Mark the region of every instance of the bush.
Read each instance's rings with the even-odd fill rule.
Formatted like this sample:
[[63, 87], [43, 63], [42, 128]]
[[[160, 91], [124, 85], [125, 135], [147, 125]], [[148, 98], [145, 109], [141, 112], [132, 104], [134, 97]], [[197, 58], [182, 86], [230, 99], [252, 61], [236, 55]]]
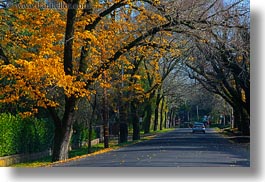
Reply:
[[2, 113], [4, 114], [0, 114], [0, 156], [4, 156], [23, 153], [30, 153], [43, 151], [51, 147], [53, 139], [53, 134], [54, 128], [52, 122], [41, 119], [31, 118], [27, 118], [23, 119], [17, 115], [16, 116], [6, 113]]
[[[88, 134], [89, 136], [88, 128], [83, 126], [82, 124], [76, 124], [74, 125], [73, 134], [71, 140], [71, 145], [73, 149], [82, 147], [82, 143], [85, 142], [85, 143], [88, 142]], [[97, 138], [97, 134], [95, 130], [93, 128], [92, 133], [92, 140]]]

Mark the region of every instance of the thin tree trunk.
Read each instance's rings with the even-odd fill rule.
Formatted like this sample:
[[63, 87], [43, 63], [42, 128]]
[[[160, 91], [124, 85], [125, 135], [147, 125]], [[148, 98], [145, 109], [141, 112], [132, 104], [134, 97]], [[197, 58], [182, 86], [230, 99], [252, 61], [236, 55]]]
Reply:
[[121, 109], [120, 112], [120, 121], [119, 125], [120, 131], [120, 135], [119, 142], [122, 143], [127, 142], [128, 140], [128, 131], [127, 118], [126, 107], [127, 106], [123, 105], [119, 108]]
[[161, 88], [160, 87], [157, 91], [156, 103], [155, 108], [155, 115], [154, 122], [154, 126], [153, 130], [156, 131], [157, 131], [158, 126], [159, 112], [159, 105], [161, 100], [161, 96], [160, 92]]
[[162, 103], [160, 109], [160, 130], [164, 129], [163, 128], [163, 117], [164, 103], [164, 97], [162, 97]]
[[[109, 128], [108, 113], [107, 98], [107, 92], [106, 88], [104, 88], [103, 99], [103, 105], [102, 112], [103, 116], [104, 132], [104, 148], [109, 148]], [[103, 78], [106, 82], [105, 78], [106, 80], [106, 74], [104, 71]]]
[[168, 127], [171, 128], [172, 120], [172, 112], [173, 114], [172, 108], [169, 113], [169, 120]]
[[92, 145], [91, 147], [92, 135], [92, 130], [93, 132], [92, 128], [93, 129], [92, 127], [93, 121], [95, 118], [95, 114], [97, 103], [97, 96], [95, 93], [94, 103], [92, 105], [92, 113], [91, 118], [89, 122], [88, 131], [88, 154], [92, 152], [91, 149]]
[[92, 130], [93, 132], [92, 127], [92, 118], [89, 122], [88, 131], [88, 152], [87, 150], [88, 154], [92, 152], [91, 150], [92, 148], [91, 142], [92, 140]]
[[140, 126], [139, 119], [137, 113], [137, 109], [136, 105], [137, 105], [133, 100], [131, 103], [132, 122], [133, 124], [133, 140], [139, 140], [140, 138]]
[[167, 119], [168, 115], [167, 117], [167, 112], [165, 112], [164, 121], [164, 128], [165, 128], [169, 127], [167, 125], [168, 117]]

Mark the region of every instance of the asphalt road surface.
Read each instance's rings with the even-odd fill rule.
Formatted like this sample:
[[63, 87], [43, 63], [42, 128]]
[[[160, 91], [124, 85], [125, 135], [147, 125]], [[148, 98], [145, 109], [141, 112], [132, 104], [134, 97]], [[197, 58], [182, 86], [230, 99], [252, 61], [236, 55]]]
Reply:
[[177, 129], [171, 132], [164, 134], [162, 134], [150, 140], [125, 147], [105, 153], [55, 165], [54, 167], [250, 167], [250, 151], [238, 144], [232, 143], [217, 133], [213, 129], [207, 128], [206, 130], [206, 134], [200, 133], [192, 134], [191, 129], [185, 128], [183, 129]]

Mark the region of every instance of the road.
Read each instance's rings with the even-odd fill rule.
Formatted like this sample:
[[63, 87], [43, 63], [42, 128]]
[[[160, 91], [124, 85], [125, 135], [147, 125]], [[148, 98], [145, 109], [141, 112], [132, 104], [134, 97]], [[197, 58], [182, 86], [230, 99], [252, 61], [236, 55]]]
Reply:
[[54, 167], [250, 167], [250, 154], [249, 150], [237, 144], [232, 143], [208, 127], [205, 134], [196, 133], [196, 134], [191, 133], [191, 129], [184, 128], [182, 129], [177, 129], [171, 132], [164, 134], [162, 134], [150, 140], [125, 147], [105, 153], [59, 164], [54, 165]]

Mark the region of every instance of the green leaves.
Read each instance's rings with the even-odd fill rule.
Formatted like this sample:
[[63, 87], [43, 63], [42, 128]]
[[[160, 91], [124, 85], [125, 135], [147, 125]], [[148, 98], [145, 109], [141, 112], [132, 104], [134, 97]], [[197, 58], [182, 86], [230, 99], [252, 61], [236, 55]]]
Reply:
[[48, 149], [52, 143], [53, 137], [53, 127], [52, 123], [48, 121], [31, 118], [26, 118], [24, 119], [19, 116], [15, 116], [8, 113], [4, 113], [0, 115], [0, 156], [4, 156], [11, 155], [19, 153], [29, 153], [43, 151]]

